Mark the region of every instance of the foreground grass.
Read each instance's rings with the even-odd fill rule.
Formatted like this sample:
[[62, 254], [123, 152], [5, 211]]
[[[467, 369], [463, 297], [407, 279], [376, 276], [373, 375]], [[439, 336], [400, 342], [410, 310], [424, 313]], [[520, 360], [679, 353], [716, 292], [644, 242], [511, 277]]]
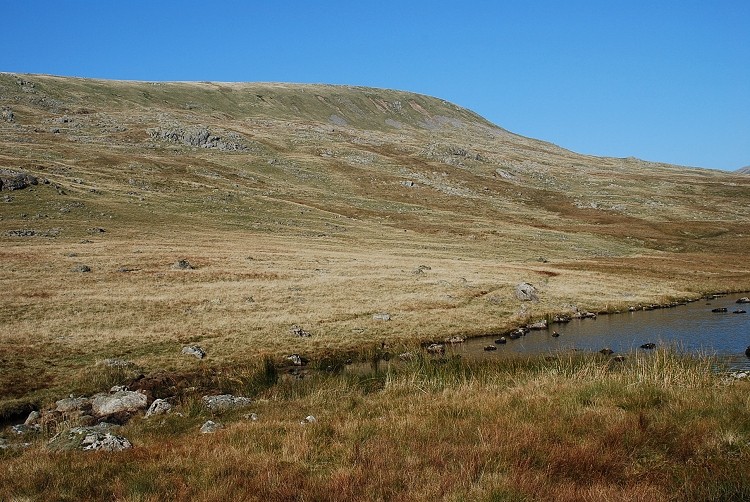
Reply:
[[[67, 500], [643, 500], [747, 500], [750, 494], [750, 426], [746, 382], [728, 384], [710, 370], [710, 361], [685, 359], [664, 351], [631, 358], [623, 364], [594, 356], [505, 360], [490, 363], [420, 360], [367, 375], [315, 375], [303, 380], [280, 379], [264, 389], [257, 386], [259, 369], [249, 368], [224, 377], [225, 386], [251, 391], [259, 399], [250, 410], [260, 416], [256, 423], [243, 418], [241, 412], [212, 417], [197, 405], [197, 397], [184, 396], [177, 410], [184, 416], [135, 420], [119, 432], [135, 443], [135, 449], [119, 453], [48, 453], [42, 440], [24, 451], [6, 451], [0, 459], [0, 499]], [[215, 435], [199, 435], [198, 428], [209, 417], [227, 426]], [[299, 421], [312, 413], [319, 422], [302, 426]]]

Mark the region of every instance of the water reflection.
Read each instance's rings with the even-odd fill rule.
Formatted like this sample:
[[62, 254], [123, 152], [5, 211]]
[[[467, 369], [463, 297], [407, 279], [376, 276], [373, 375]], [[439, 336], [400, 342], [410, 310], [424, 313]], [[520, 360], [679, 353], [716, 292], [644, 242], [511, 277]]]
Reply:
[[[672, 347], [679, 351], [696, 354], [714, 355], [733, 369], [750, 369], [750, 360], [745, 355], [745, 350], [750, 344], [750, 313], [732, 313], [738, 310], [750, 310], [750, 305], [735, 304], [737, 299], [747, 294], [726, 296], [708, 301], [703, 300], [672, 308], [630, 312], [611, 315], [601, 315], [594, 319], [575, 319], [565, 324], [553, 324], [548, 329], [535, 331], [512, 341], [509, 337], [506, 344], [497, 345], [497, 350], [489, 352], [483, 348], [494, 343], [498, 336], [471, 339], [462, 344], [453, 346], [450, 350], [467, 358], [487, 358], [500, 357], [504, 354], [547, 354], [558, 353], [572, 350], [594, 352], [606, 347], [619, 354], [645, 350], [640, 348], [643, 344], [653, 344], [657, 347]], [[726, 307], [728, 312], [716, 313], [711, 310]], [[558, 337], [552, 336], [554, 331], [560, 332]]]

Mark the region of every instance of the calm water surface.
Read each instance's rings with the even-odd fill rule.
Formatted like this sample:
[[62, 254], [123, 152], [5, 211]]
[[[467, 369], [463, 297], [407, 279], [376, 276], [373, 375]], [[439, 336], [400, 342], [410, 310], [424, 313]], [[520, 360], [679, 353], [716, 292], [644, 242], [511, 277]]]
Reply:
[[[745, 350], [750, 344], [750, 304], [736, 304], [736, 299], [749, 295], [745, 293], [711, 300], [703, 300], [672, 308], [607, 315], [601, 315], [596, 319], [575, 319], [566, 324], [552, 324], [548, 330], [533, 331], [517, 340], [508, 339], [506, 344], [497, 346], [497, 351], [485, 352], [484, 346], [493, 345], [497, 336], [471, 339], [450, 349], [454, 353], [470, 358], [484, 358], [501, 357], [508, 354], [551, 354], [572, 350], [595, 352], [607, 347], [618, 353], [625, 354], [637, 351], [645, 352], [640, 346], [646, 343], [672, 347], [679, 351], [697, 354], [715, 355], [732, 369], [750, 369], [750, 359], [745, 356]], [[727, 307], [728, 313], [712, 313], [712, 308]], [[733, 314], [734, 310], [748, 310], [747, 314]], [[554, 330], [561, 334], [558, 338], [550, 336]]]

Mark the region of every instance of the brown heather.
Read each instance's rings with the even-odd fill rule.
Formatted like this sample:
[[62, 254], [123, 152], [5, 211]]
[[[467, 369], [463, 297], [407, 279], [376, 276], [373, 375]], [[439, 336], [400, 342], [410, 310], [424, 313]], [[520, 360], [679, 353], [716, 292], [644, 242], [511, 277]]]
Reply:
[[[314, 373], [300, 382], [271, 378], [265, 359], [280, 365], [286, 354], [301, 353], [317, 368], [374, 357], [384, 341], [395, 351], [414, 350], [424, 341], [501, 332], [525, 321], [572, 309], [609, 310], [699, 296], [713, 291], [750, 291], [750, 176], [639, 161], [586, 156], [507, 132], [471, 112], [435, 98], [390, 90], [309, 85], [115, 82], [0, 73], [0, 107], [11, 107], [15, 122], [0, 122], [0, 168], [27, 172], [50, 183], [0, 193], [0, 418], [9, 422], [71, 393], [88, 394], [130, 381], [139, 374], [181, 383], [177, 409], [185, 416], [133, 421], [122, 429], [137, 447], [122, 453], [47, 453], [41, 436], [28, 449], [0, 451], [0, 500], [748, 500], [748, 384], [725, 385], [706, 362], [662, 352], [618, 366], [597, 357], [515, 360], [485, 363], [417, 361], [378, 373]], [[258, 398], [258, 423], [232, 415], [218, 417], [228, 427], [207, 438], [196, 431], [209, 416], [198, 405], [201, 392], [239, 392]], [[521, 304], [512, 293], [519, 281], [536, 285], [541, 301]], [[181, 346], [196, 343], [209, 353], [203, 362], [180, 354]], [[119, 370], [101, 365], [106, 357], [131, 360], [135, 367]], [[296, 339], [288, 329], [296, 323], [314, 335]], [[172, 264], [186, 258], [194, 270], [175, 270]], [[319, 422], [302, 427], [299, 421], [312, 413]], [[70, 271], [80, 263], [92, 267], [88, 274]], [[372, 320], [377, 312], [389, 312], [392, 321]], [[20, 237], [15, 230], [33, 230], [37, 235]]]

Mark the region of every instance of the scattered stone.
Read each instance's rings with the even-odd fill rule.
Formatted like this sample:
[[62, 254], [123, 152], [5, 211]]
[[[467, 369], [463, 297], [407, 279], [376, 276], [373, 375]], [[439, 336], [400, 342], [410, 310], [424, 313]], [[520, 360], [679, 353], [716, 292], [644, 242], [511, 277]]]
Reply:
[[132, 448], [132, 443], [126, 438], [112, 434], [104, 427], [96, 426], [94, 427], [75, 427], [57, 434], [50, 441], [47, 446], [48, 449], [55, 451], [81, 450], [88, 451], [110, 451], [108, 452], [120, 451]]
[[750, 304], [750, 298], [746, 297], [742, 297], [735, 302], [738, 304]]
[[20, 425], [15, 425], [11, 427], [10, 431], [14, 434], [19, 435], [24, 435], [32, 433], [38, 433], [41, 429], [39, 424], [33, 424], [29, 425], [25, 424], [18, 424]]
[[398, 358], [403, 361], [410, 361], [414, 359], [416, 357], [414, 353], [410, 352], [405, 352], [400, 354], [399, 354]]
[[655, 348], [657, 344], [653, 343], [649, 342], [650, 343], [645, 343], [639, 346], [642, 349], [650, 350]]
[[107, 231], [103, 228], [99, 227], [93, 227], [88, 229], [88, 232], [92, 234], [104, 233]]
[[196, 345], [186, 346], [182, 348], [182, 354], [192, 355], [199, 359], [202, 359], [206, 357], [206, 352], [200, 347]]
[[3, 107], [0, 111], [0, 119], [7, 122], [13, 122], [15, 121], [15, 117], [14, 113], [10, 107]]
[[445, 352], [445, 347], [443, 344], [433, 343], [426, 347], [426, 351], [431, 354], [444, 354]]
[[145, 417], [147, 418], [154, 415], [160, 415], [164, 414], [169, 413], [172, 408], [172, 405], [164, 399], [156, 399], [151, 404], [146, 412]]
[[627, 359], [626, 356], [622, 355], [618, 355], [614, 357], [613, 360], [617, 362], [623, 362]]
[[548, 327], [546, 318], [535, 323], [532, 323], [526, 327], [530, 330], [544, 330]]
[[191, 270], [195, 268], [188, 261], [184, 259], [179, 260], [173, 264], [172, 268], [180, 270]]
[[258, 415], [255, 413], [251, 413], [244, 415], [245, 420], [256, 421], [258, 420]]
[[604, 355], [610, 355], [614, 353], [614, 351], [610, 348], [606, 347], [602, 349], [598, 352]]
[[506, 344], [507, 342], [506, 336], [505, 338], [504, 336], [497, 339], [496, 339], [494, 343], [499, 345]]
[[552, 337], [556, 337], [555, 338], [560, 336], [560, 333], [556, 331], [553, 331], [551, 335]]
[[486, 351], [493, 351], [497, 350], [497, 347], [494, 345], [486, 345], [483, 350]]
[[711, 310], [711, 312], [716, 313], [724, 313], [728, 312], [728, 309], [725, 307], [721, 307], [719, 308], [715, 308]]
[[311, 337], [312, 335], [310, 332], [306, 331], [300, 327], [294, 324], [290, 330], [295, 336], [300, 337]]
[[310, 415], [306, 417], [300, 422], [302, 426], [303, 425], [317, 423], [317, 419], [314, 416]]
[[88, 273], [92, 270], [90, 266], [83, 264], [77, 264], [71, 268], [71, 272], [82, 273]]
[[633, 306], [630, 306], [628, 309], [629, 312], [633, 312], [637, 311], [637, 307]]
[[132, 366], [135, 364], [133, 362], [122, 359], [114, 358], [107, 358], [102, 361], [102, 364], [109, 367], [122, 368]]
[[200, 428], [200, 433], [205, 434], [214, 433], [223, 427], [223, 425], [219, 423], [215, 422], [211, 420], [207, 420]]
[[401, 181], [401, 185], [408, 188], [412, 188], [415, 187], [415, 183], [414, 182], [410, 180], [405, 180], [407, 181]]
[[147, 407], [147, 396], [140, 392], [123, 390], [119, 390], [109, 395], [102, 395], [94, 396], [91, 401], [92, 411], [95, 416], [103, 417], [119, 413], [135, 413]]
[[373, 315], [373, 320], [380, 321], [389, 321], [392, 319], [391, 318], [390, 314], [386, 313], [377, 313]]
[[533, 302], [539, 301], [536, 288], [532, 285], [528, 283], [521, 283], [516, 286], [515, 290], [515, 294], [518, 299], [522, 301], [535, 301]]
[[129, 390], [127, 386], [123, 385], [114, 385], [116, 386], [112, 386], [109, 391], [110, 393], [114, 393], [122, 391], [125, 391]]
[[422, 274], [426, 271], [432, 270], [430, 266], [423, 265], [419, 265], [419, 266], [411, 272], [416, 275]]
[[738, 309], [733, 311], [733, 314], [743, 314], [748, 313], [744, 310], [742, 309]]
[[740, 372], [733, 372], [728, 375], [730, 378], [738, 380], [745, 379], [747, 379], [750, 374], [747, 372], [742, 371]]
[[458, 344], [463, 343], [465, 342], [465, 338], [457, 335], [446, 339], [445, 342], [449, 344]]
[[245, 397], [236, 396], [229, 394], [222, 394], [224, 395], [204, 396], [202, 398], [202, 404], [212, 412], [224, 411], [246, 407], [252, 404], [252, 399]]
[[72, 412], [81, 411], [89, 407], [90, 403], [89, 399], [82, 397], [76, 398], [71, 396], [71, 397], [56, 401], [56, 411], [62, 413], [68, 413]]
[[552, 322], [555, 323], [567, 323], [571, 321], [573, 317], [566, 315], [555, 315], [553, 318]]

